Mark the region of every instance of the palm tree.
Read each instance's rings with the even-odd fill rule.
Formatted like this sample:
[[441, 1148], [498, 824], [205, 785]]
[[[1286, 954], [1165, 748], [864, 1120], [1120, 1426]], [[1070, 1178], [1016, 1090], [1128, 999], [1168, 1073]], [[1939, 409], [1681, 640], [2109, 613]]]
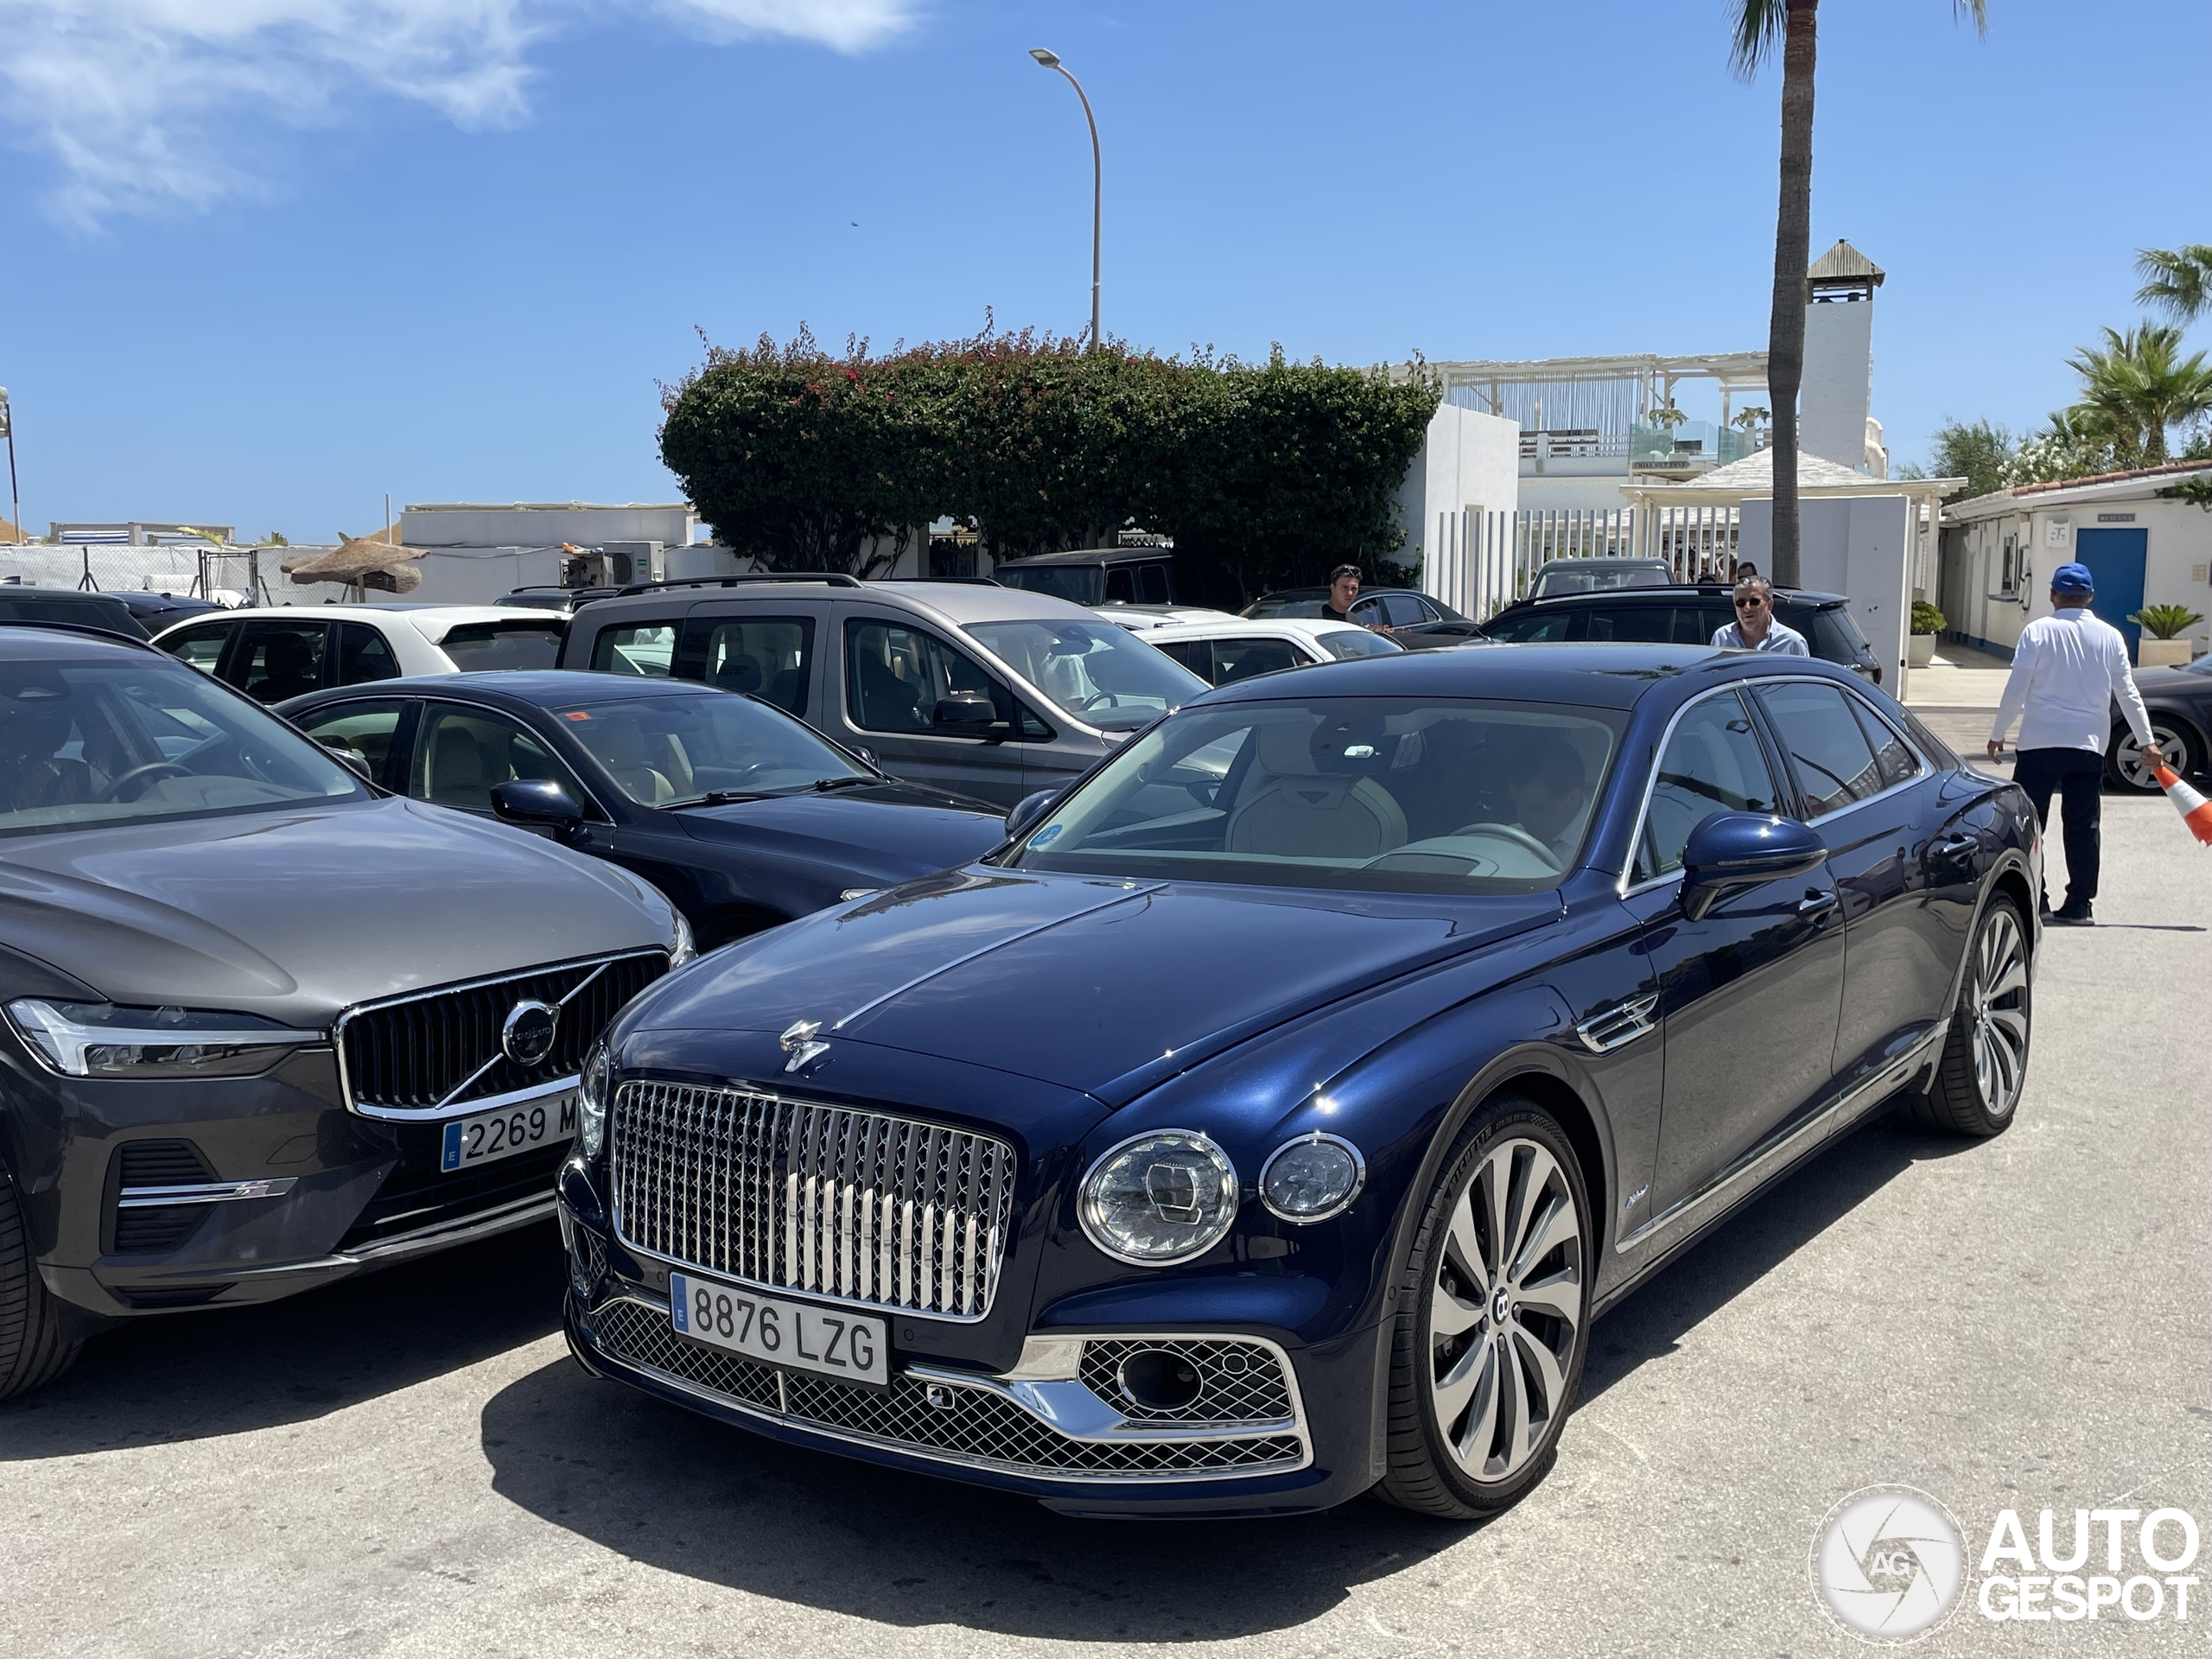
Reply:
[[2212, 314], [2212, 245], [2188, 245], [2175, 250], [2139, 250], [2137, 269], [2145, 283], [2137, 295], [2138, 303], [2166, 310], [2183, 326]]
[[[1809, 262], [1809, 214], [1818, 0], [1732, 0], [1732, 69], [1747, 81], [1779, 45], [1783, 63], [1780, 182], [1767, 386], [1776, 405], [1773, 423], [1773, 578], [1778, 585], [1795, 586], [1799, 578], [1797, 401], [1802, 378], [1807, 273]], [[1986, 33], [1986, 0], [1951, 0], [1954, 15], [1971, 16], [1979, 33]]]
[[2212, 412], [2212, 369], [2201, 352], [2183, 359], [2180, 353], [2183, 334], [2180, 327], [2147, 323], [2123, 333], [2106, 327], [2101, 346], [2083, 348], [2068, 361], [2083, 380], [2081, 397], [2069, 413], [2076, 424], [2109, 436], [2120, 465], [2157, 466], [2168, 460], [2167, 429], [2188, 424]]

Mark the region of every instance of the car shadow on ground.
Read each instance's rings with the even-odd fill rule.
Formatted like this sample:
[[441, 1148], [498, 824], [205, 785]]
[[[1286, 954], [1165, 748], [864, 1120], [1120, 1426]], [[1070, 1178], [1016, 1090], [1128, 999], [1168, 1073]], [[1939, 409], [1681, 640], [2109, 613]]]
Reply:
[[[1364, 1498], [1322, 1515], [1275, 1521], [1115, 1524], [1066, 1519], [1022, 1498], [896, 1472], [759, 1439], [585, 1374], [565, 1358], [514, 1382], [485, 1406], [481, 1441], [499, 1494], [539, 1517], [644, 1564], [760, 1596], [904, 1627], [945, 1623], [987, 1634], [1091, 1642], [1184, 1642], [1262, 1634], [1306, 1624], [1338, 1605], [1360, 1583], [1415, 1571], [1475, 1529], [1427, 1520]], [[1913, 1164], [1974, 1145], [1879, 1126], [1856, 1134], [1719, 1227], [1594, 1330], [1584, 1398], [1615, 1386]]]
[[269, 1305], [152, 1317], [110, 1330], [91, 1341], [75, 1369], [35, 1395], [0, 1405], [0, 1461], [16, 1461], [232, 1434], [310, 1420], [468, 1365], [557, 1331], [564, 1267], [558, 1236], [550, 1222], [423, 1261], [392, 1268]]

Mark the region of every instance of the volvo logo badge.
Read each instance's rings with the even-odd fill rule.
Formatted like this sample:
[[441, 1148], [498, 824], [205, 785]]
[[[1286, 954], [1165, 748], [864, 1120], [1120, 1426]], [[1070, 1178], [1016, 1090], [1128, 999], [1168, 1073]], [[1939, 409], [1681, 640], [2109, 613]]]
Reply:
[[783, 1033], [779, 1039], [781, 1046], [790, 1057], [785, 1068], [787, 1073], [798, 1071], [829, 1051], [830, 1044], [816, 1038], [822, 1027], [819, 1020], [800, 1020], [794, 1023]]
[[527, 1000], [517, 1003], [506, 1017], [501, 1031], [501, 1047], [506, 1057], [520, 1066], [533, 1067], [544, 1061], [554, 1047], [559, 1016], [559, 1008], [539, 1001]]

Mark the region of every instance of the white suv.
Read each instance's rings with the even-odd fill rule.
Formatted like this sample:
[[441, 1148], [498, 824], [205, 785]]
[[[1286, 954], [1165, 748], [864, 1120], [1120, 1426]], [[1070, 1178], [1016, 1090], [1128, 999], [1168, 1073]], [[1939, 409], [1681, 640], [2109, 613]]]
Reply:
[[558, 614], [490, 606], [329, 605], [242, 609], [185, 621], [155, 636], [156, 645], [269, 705], [317, 690], [397, 677], [444, 675], [480, 670], [550, 668], [558, 656], [566, 621]]
[[1353, 623], [1308, 619], [1274, 618], [1250, 620], [1224, 616], [1217, 620], [1173, 623], [1141, 630], [1139, 637], [1217, 686], [1259, 674], [1364, 657], [1398, 653], [1404, 648], [1385, 635]]

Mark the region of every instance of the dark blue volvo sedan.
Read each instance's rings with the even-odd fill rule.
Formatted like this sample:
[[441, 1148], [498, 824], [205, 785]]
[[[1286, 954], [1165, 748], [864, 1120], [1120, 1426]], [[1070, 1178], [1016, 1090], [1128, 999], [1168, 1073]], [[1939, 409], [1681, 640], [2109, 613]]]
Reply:
[[1766, 1182], [1897, 1098], [1930, 1128], [1987, 1137], [2012, 1121], [2028, 1061], [2040, 845], [2022, 794], [1968, 769], [1896, 702], [1832, 664], [1699, 648], [1591, 645], [1420, 653], [1249, 681], [1205, 695], [1130, 741], [1065, 795], [1017, 808], [1002, 850], [739, 944], [665, 979], [633, 1001], [585, 1066], [581, 1139], [560, 1179], [572, 1349], [587, 1369], [779, 1440], [1020, 1491], [1077, 1514], [1261, 1515], [1326, 1507], [1368, 1491], [1434, 1516], [1478, 1517], [1516, 1502], [1548, 1470], [1583, 1368], [1592, 1319]]

